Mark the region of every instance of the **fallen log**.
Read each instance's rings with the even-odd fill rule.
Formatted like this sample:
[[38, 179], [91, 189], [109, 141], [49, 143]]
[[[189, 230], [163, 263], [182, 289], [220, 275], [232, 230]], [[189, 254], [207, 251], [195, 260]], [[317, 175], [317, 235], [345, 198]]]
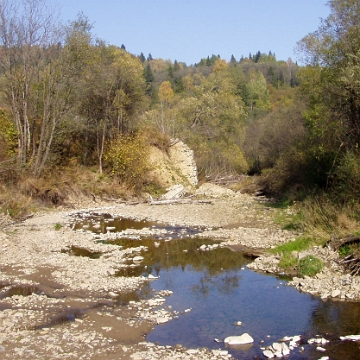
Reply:
[[351, 235], [344, 238], [338, 239], [334, 238], [332, 239], [328, 242], [328, 246], [333, 250], [335, 251], [339, 250], [340, 247], [346, 244], [351, 244], [356, 242], [360, 242], [360, 236], [355, 236]]
[[340, 260], [339, 263], [340, 264], [347, 270], [349, 271], [351, 275], [355, 276], [360, 274], [360, 258], [356, 257], [356, 255], [354, 254], [350, 254], [352, 255], [349, 255], [343, 259]]
[[145, 203], [148, 201], [133, 201], [117, 199], [113, 198], [105, 197], [101, 197], [102, 200], [110, 202], [119, 204], [132, 205], [136, 205]]
[[212, 202], [211, 201], [199, 200], [194, 200], [190, 198], [175, 199], [169, 200], [153, 200], [152, 197], [149, 204], [152, 205], [160, 205], [179, 204], [197, 204], [195, 203], [204, 204], [212, 204]]
[[[360, 274], [360, 256], [359, 251], [356, 251], [354, 247], [354, 252], [337, 261], [345, 270], [349, 271], [351, 275], [355, 276]], [[347, 245], [351, 245], [360, 242], [360, 236], [351, 235], [340, 239], [334, 239], [334, 238], [329, 241], [328, 245], [331, 249], [335, 251], [339, 251], [342, 246]]]

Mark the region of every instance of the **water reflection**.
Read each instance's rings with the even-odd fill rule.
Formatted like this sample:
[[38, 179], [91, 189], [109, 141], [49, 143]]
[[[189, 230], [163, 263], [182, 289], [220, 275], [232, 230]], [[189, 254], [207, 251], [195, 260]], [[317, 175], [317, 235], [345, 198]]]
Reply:
[[204, 274], [205, 275], [199, 279], [199, 284], [195, 284], [192, 288], [192, 290], [198, 299], [202, 296], [203, 298], [207, 298], [209, 294], [213, 289], [221, 293], [229, 295], [234, 294], [239, 285], [240, 279], [240, 275], [236, 272], [230, 271], [226, 271], [222, 273], [214, 276], [212, 276], [208, 273]]
[[336, 336], [352, 334], [360, 334], [360, 303], [350, 303], [349, 306], [345, 306], [343, 302], [337, 301], [321, 301], [312, 315], [313, 326], [321, 333], [329, 332], [329, 335]]
[[136, 220], [125, 218], [114, 218], [111, 214], [105, 213], [98, 213], [94, 212], [90, 213], [84, 213], [80, 212], [72, 215], [75, 222], [73, 226], [74, 230], [86, 229], [95, 233], [105, 233], [108, 231], [116, 232], [120, 232], [129, 229], [134, 229], [139, 230], [148, 227], [156, 226], [158, 223], [144, 220]]
[[[175, 345], [179, 343], [188, 348], [205, 347], [211, 349], [224, 348], [224, 344], [215, 342], [214, 338], [223, 339], [228, 336], [241, 334], [247, 331], [254, 339], [254, 345], [246, 349], [228, 349], [235, 359], [247, 359], [264, 358], [260, 346], [269, 345], [285, 336], [302, 335], [304, 349], [303, 353], [297, 347], [287, 359], [319, 359], [324, 355], [316, 350], [316, 346], [306, 344], [309, 338], [320, 335], [330, 340], [326, 347], [325, 355], [333, 359], [359, 359], [359, 343], [340, 342], [339, 335], [360, 334], [360, 304], [339, 302], [325, 301], [307, 294], [300, 293], [292, 287], [286, 286], [286, 280], [253, 272], [246, 268], [246, 264], [251, 261], [239, 252], [233, 252], [225, 248], [221, 248], [211, 251], [198, 251], [202, 244], [214, 244], [214, 241], [199, 239], [187, 239], [155, 242], [153, 238], [145, 238], [140, 240], [118, 239], [110, 243], [128, 247], [146, 246], [148, 250], [141, 253], [145, 260], [138, 266], [120, 270], [117, 276], [136, 276], [153, 274], [161, 278], [146, 285], [142, 293], [132, 293], [116, 300], [120, 304], [126, 304], [129, 300], [150, 296], [153, 291], [172, 290], [174, 294], [166, 299], [166, 306], [171, 306], [174, 310], [182, 312], [187, 308], [193, 310], [168, 323], [158, 326], [147, 336], [147, 340], [165, 345]], [[243, 322], [241, 326], [234, 325], [239, 321]]]
[[[303, 335], [305, 352], [300, 352], [298, 348], [292, 352], [289, 359], [317, 359], [321, 357], [315, 347], [306, 344], [307, 339], [320, 334], [333, 341], [326, 347], [331, 358], [344, 359], [341, 354], [347, 353], [346, 358], [353, 356], [354, 344], [338, 342], [338, 336], [351, 333], [359, 333], [360, 311], [358, 304], [327, 301], [323, 301], [310, 295], [300, 293], [293, 288], [286, 286], [286, 281], [271, 276], [255, 273], [244, 267], [250, 260], [225, 248], [204, 252], [196, 250], [202, 245], [202, 239], [195, 239], [191, 248], [192, 240], [182, 243], [169, 242], [158, 248], [149, 246], [149, 251], [143, 254], [147, 267], [146, 272], [158, 275], [161, 278], [151, 283], [151, 287], [157, 291], [167, 288], [175, 293], [165, 302], [179, 312], [192, 307], [192, 311], [171, 322], [157, 327], [148, 335], [147, 340], [165, 345], [175, 345], [179, 343], [187, 347], [206, 347], [212, 349], [223, 348], [223, 344], [214, 343], [214, 339], [249, 332], [256, 341], [250, 349], [228, 349], [235, 358], [247, 359], [264, 358], [260, 349], [261, 340], [267, 346], [285, 336]], [[241, 327], [234, 325], [238, 321], [243, 322]]]

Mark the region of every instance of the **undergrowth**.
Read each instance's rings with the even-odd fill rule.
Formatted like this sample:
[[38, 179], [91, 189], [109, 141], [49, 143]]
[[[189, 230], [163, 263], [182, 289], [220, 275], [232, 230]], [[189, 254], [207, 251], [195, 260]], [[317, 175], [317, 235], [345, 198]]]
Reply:
[[[40, 209], [50, 208], [54, 208], [61, 205], [69, 206], [80, 199], [96, 201], [103, 199], [119, 199], [127, 200], [140, 197], [131, 187], [111, 174], [109, 175], [105, 173], [101, 175], [93, 168], [75, 165], [59, 168], [54, 171], [47, 173], [41, 178], [35, 178], [23, 175], [12, 182], [0, 184], [0, 212], [13, 218], [20, 219]], [[161, 192], [161, 188], [155, 184], [144, 184], [144, 191], [150, 192], [153, 195]]]
[[[294, 203], [288, 200], [278, 201], [270, 206], [279, 210], [273, 220], [284, 230], [300, 231], [304, 235], [297, 237], [295, 241], [280, 245], [270, 251], [281, 255], [279, 266], [289, 271], [295, 270], [302, 276], [307, 275], [312, 276], [323, 269], [321, 260], [309, 255], [299, 261], [297, 256], [300, 252], [315, 246], [323, 246], [332, 238], [339, 239], [350, 235], [359, 233], [360, 223], [360, 206], [357, 201], [339, 202], [336, 198], [324, 193], [320, 195], [309, 196], [303, 201]], [[339, 250], [340, 256], [344, 257], [350, 254], [360, 253], [360, 246], [357, 244], [343, 245]]]
[[312, 277], [322, 270], [323, 266], [323, 264], [321, 260], [317, 258], [312, 255], [308, 255], [299, 261], [299, 267], [298, 265], [299, 270], [299, 274], [303, 276], [310, 276]]
[[299, 237], [292, 241], [280, 245], [271, 250], [272, 253], [281, 255], [281, 258], [279, 264], [280, 267], [288, 271], [292, 270], [296, 270], [297, 264], [298, 262], [297, 257], [297, 253], [298, 253], [307, 249], [313, 244], [315, 243], [315, 240], [309, 237]]

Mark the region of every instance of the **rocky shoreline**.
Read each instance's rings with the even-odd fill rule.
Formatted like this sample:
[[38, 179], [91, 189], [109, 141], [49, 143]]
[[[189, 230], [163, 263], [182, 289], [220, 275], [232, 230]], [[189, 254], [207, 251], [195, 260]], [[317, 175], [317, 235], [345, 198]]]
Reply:
[[[71, 215], [75, 211], [63, 210], [37, 214], [21, 223], [10, 223], [2, 220], [0, 235], [0, 352], [2, 358], [43, 359], [47, 358], [58, 359], [119, 359], [226, 359], [230, 357], [226, 350], [186, 349], [182, 347], [160, 346], [143, 341], [145, 336], [156, 324], [169, 321], [180, 315], [163, 306], [166, 296], [171, 296], [166, 290], [153, 294], [150, 300], [131, 298], [127, 306], [115, 306], [123, 301], [122, 294], [131, 294], [154, 279], [150, 277], [113, 277], [118, 270], [139, 255], [140, 249], [124, 249], [95, 242], [93, 233], [85, 231], [72, 231], [71, 226]], [[133, 205], [104, 203], [78, 206], [75, 212], [100, 211], [123, 217], [186, 226], [200, 226], [205, 230], [198, 236], [221, 240], [223, 246], [242, 247], [265, 250], [296, 238], [291, 232], [281, 230], [272, 223], [274, 209], [264, 206], [259, 199], [218, 187], [206, 185], [200, 188], [196, 194], [209, 201], [179, 204], [151, 205], [147, 203]], [[334, 298], [341, 300], [360, 301], [360, 278], [344, 274], [336, 261], [338, 256], [327, 248], [315, 248], [308, 251], [322, 259], [325, 265], [324, 270], [314, 278], [295, 278], [288, 283], [302, 291], [316, 295], [323, 299]], [[279, 257], [263, 254], [248, 266], [254, 270], [277, 273], [281, 271], [278, 266]], [[67, 250], [74, 246], [99, 254], [99, 260], [87, 257], [71, 256]]]

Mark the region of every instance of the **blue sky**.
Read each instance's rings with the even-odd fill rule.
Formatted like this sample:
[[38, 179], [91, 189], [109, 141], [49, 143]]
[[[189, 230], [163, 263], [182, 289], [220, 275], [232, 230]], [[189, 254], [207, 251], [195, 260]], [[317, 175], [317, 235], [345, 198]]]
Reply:
[[49, 3], [60, 4], [61, 17], [64, 22], [74, 20], [79, 12], [83, 12], [94, 25], [93, 31], [94, 35], [110, 44], [120, 46], [124, 44], [129, 52], [138, 55], [143, 52], [146, 58], [150, 52], [154, 58], [159, 58], [182, 61], [189, 65], [213, 54], [229, 61], [232, 53], [238, 61], [242, 55], [254, 54], [259, 50], [266, 53], [271, 50], [279, 60], [286, 60], [290, 57], [297, 60], [294, 48], [297, 42], [308, 33], [316, 30], [320, 23], [320, 19], [328, 17], [329, 11], [326, 0], [135, 0], [48, 0]]

